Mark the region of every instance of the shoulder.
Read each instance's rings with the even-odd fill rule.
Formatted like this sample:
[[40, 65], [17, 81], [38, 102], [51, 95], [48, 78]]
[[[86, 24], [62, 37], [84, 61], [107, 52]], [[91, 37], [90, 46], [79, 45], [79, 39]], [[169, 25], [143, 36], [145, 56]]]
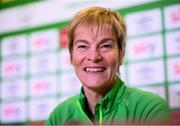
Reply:
[[79, 95], [75, 95], [75, 96], [70, 97], [66, 100], [56, 106], [56, 107], [53, 111], [53, 112], [58, 111], [64, 111], [68, 108], [69, 111], [69, 107], [73, 107], [75, 104], [74, 105], [75, 101], [79, 98]]
[[124, 102], [127, 106], [130, 112], [134, 112], [137, 118], [138, 117], [143, 118], [145, 120], [162, 119], [164, 119], [169, 118], [170, 114], [170, 110], [166, 100], [159, 96], [150, 92], [147, 92], [136, 88], [126, 87], [126, 88], [124, 96]]
[[[125, 93], [124, 96], [125, 100], [128, 101], [130, 100], [131, 101], [137, 102], [142, 101], [144, 102], [142, 103], [166, 103], [165, 99], [164, 99], [161, 97], [153, 93], [141, 90], [141, 89], [130, 87], [126, 87]], [[139, 102], [141, 103], [143, 102]]]
[[63, 124], [67, 118], [71, 117], [71, 116], [73, 113], [75, 109], [76, 105], [76, 103], [75, 105], [76, 101], [79, 97], [79, 95], [74, 95], [76, 96], [73, 96], [69, 98], [63, 102], [57, 105], [54, 110], [53, 110], [48, 118], [47, 122], [46, 120], [46, 125], [54, 125]]
[[79, 99], [79, 95], [75, 95], [75, 96], [70, 97], [66, 100], [58, 105], [55, 109], [57, 108], [58, 110], [59, 106], [61, 108], [62, 106], [62, 108], [70, 106], [72, 106], [70, 107], [74, 106], [75, 101], [78, 99]]

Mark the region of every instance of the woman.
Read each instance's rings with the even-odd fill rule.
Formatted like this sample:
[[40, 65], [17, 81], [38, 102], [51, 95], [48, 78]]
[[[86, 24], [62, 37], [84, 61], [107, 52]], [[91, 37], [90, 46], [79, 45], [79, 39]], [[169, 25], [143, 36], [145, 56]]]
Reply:
[[122, 64], [125, 52], [126, 30], [126, 26], [123, 17], [117, 13], [105, 8], [99, 7], [90, 7], [92, 8], [87, 8], [80, 11], [74, 16], [70, 24], [69, 31], [69, 49], [71, 60], [71, 62], [75, 69], [75, 71], [83, 86], [82, 87], [80, 94], [70, 98], [61, 104], [57, 106], [51, 114], [49, 118], [46, 122], [47, 125], [70, 124], [131, 124], [139, 124], [160, 123], [168, 119], [170, 114], [168, 104], [161, 98], [153, 94], [141, 91], [137, 89], [127, 87], [119, 77], [117, 74], [120, 66]]

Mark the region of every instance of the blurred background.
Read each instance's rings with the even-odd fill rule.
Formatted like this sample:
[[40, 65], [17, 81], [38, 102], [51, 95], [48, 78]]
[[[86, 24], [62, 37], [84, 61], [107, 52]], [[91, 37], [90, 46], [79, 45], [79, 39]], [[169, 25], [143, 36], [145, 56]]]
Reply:
[[68, 24], [73, 15], [82, 8], [90, 6], [98, 6], [107, 7], [116, 10], [124, 16], [128, 27], [125, 62], [120, 68], [122, 78], [127, 85], [143, 89], [154, 93], [166, 99], [171, 109], [174, 123], [180, 124], [180, 38], [180, 0], [1, 0], [0, 3], [0, 125], [6, 124], [39, 125], [43, 125], [44, 121], [55, 106], [69, 97], [79, 92], [81, 85], [74, 72], [74, 70], [69, 61], [67, 33]]

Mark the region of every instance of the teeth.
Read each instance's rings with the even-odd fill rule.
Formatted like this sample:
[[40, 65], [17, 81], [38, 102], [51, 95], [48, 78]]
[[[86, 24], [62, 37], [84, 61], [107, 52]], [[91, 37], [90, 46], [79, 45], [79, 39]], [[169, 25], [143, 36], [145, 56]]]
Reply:
[[85, 71], [88, 72], [101, 72], [105, 69], [103, 68], [85, 68]]

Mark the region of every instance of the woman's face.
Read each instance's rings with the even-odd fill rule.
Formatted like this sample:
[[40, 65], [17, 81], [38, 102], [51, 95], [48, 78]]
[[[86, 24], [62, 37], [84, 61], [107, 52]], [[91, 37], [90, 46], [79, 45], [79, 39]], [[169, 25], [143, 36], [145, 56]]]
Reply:
[[75, 31], [74, 37], [72, 54], [71, 61], [75, 69], [75, 71], [78, 77], [84, 86], [85, 86], [92, 89], [101, 89], [107, 87], [108, 87], [113, 84], [114, 84], [115, 80], [116, 72], [118, 71], [120, 63], [123, 58], [120, 51], [119, 52], [117, 41], [117, 36], [116, 32], [112, 29], [113, 30], [109, 30], [105, 27], [98, 29], [98, 27], [94, 26], [95, 27], [90, 27], [86, 25], [78, 25]]

